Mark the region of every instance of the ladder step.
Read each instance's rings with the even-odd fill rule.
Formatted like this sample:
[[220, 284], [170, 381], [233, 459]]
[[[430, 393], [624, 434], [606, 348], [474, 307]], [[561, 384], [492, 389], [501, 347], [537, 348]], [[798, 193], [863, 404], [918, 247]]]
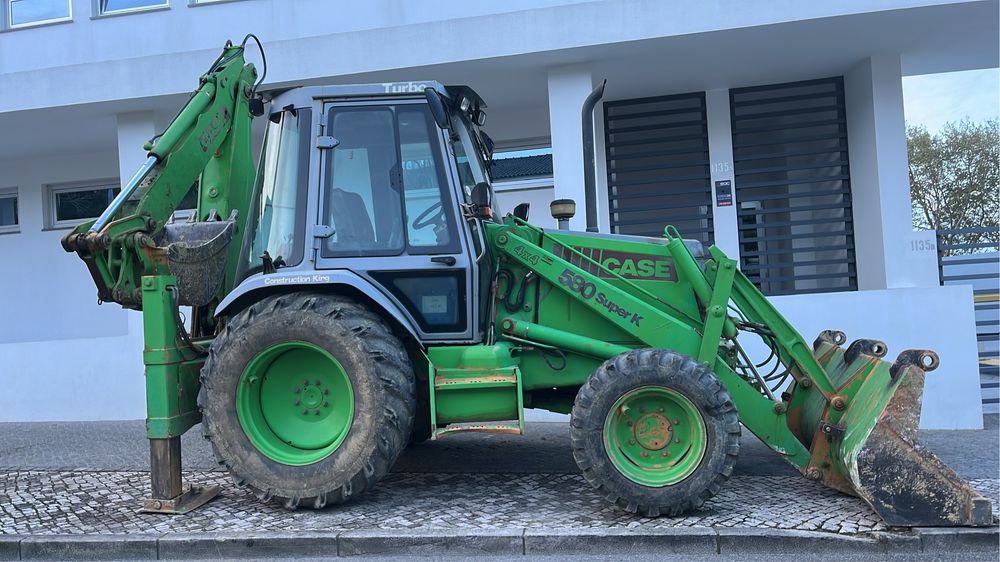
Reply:
[[517, 385], [517, 377], [514, 373], [510, 375], [495, 375], [464, 377], [451, 377], [436, 375], [434, 381], [434, 386], [435, 390], [455, 390], [473, 388], [485, 388], [508, 387]]
[[432, 438], [435, 439], [444, 435], [465, 432], [497, 433], [521, 435], [523, 432], [518, 422], [511, 422], [509, 423], [470, 424], [462, 423], [451, 424], [444, 428], [436, 429], [433, 434]]

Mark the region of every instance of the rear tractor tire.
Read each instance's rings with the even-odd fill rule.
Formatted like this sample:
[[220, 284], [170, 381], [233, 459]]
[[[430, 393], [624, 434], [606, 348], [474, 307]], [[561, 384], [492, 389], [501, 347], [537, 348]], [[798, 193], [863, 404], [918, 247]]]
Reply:
[[728, 392], [710, 369], [687, 356], [669, 350], [648, 348], [623, 353], [603, 363], [578, 391], [571, 417], [571, 441], [575, 460], [587, 481], [606, 499], [625, 511], [651, 517], [666, 515], [676, 516], [696, 509], [719, 491], [734, 469], [739, 450], [740, 428], [736, 409]]
[[300, 506], [314, 508], [345, 502], [373, 487], [389, 470], [409, 440], [416, 406], [414, 375], [403, 345], [379, 317], [353, 299], [313, 292], [267, 297], [234, 316], [213, 343], [202, 371], [202, 385], [198, 400], [203, 416], [203, 429], [220, 463], [225, 465], [238, 485], [249, 486], [260, 500], [282, 504], [290, 510]]

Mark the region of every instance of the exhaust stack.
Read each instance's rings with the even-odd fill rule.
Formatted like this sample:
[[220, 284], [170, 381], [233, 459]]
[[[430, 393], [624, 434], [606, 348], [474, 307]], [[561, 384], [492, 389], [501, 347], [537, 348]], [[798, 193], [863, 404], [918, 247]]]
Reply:
[[598, 232], [596, 170], [596, 148], [594, 138], [594, 109], [603, 96], [606, 80], [603, 80], [601, 84], [592, 91], [585, 100], [582, 107], [582, 124], [584, 167], [585, 210], [586, 214], [586, 231], [591, 232]]

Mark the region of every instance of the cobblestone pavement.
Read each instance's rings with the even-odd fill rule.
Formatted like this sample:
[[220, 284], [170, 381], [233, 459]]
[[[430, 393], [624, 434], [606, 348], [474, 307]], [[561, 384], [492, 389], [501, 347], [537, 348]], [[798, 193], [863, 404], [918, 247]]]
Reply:
[[[236, 487], [229, 478], [218, 472], [189, 472], [184, 475], [188, 483], [223, 486], [222, 495], [195, 512], [184, 516], [139, 514], [135, 511], [148, 487], [148, 473], [133, 471], [13, 471], [0, 474], [0, 534], [156, 534], [170, 532], [237, 533], [250, 532], [329, 531], [367, 529], [428, 529], [581, 528], [747, 527], [812, 530], [843, 534], [859, 534], [886, 529], [882, 521], [860, 500], [828, 489], [798, 476], [736, 476], [700, 510], [683, 518], [640, 518], [617, 511], [590, 489], [581, 476], [572, 474], [460, 474], [392, 473], [379, 486], [355, 502], [318, 511], [304, 510], [292, 512], [259, 503], [247, 490]], [[993, 501], [996, 515], [999, 482], [994, 479], [976, 479], [971, 484]]]

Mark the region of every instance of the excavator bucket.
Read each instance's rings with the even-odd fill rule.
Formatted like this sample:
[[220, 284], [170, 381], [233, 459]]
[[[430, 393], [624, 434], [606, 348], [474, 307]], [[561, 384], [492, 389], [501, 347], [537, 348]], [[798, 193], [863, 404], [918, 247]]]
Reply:
[[939, 360], [935, 352], [924, 350], [903, 351], [892, 365], [882, 359], [888, 350], [885, 344], [875, 340], [858, 340], [843, 348], [846, 338], [842, 332], [824, 331], [814, 343], [814, 354], [836, 388], [836, 393], [829, 402], [808, 384], [797, 383], [790, 391], [789, 424], [810, 445], [811, 461], [804, 474], [831, 487], [862, 498], [891, 526], [984, 526], [993, 524], [992, 504], [935, 455], [917, 443], [925, 373], [938, 367]]

